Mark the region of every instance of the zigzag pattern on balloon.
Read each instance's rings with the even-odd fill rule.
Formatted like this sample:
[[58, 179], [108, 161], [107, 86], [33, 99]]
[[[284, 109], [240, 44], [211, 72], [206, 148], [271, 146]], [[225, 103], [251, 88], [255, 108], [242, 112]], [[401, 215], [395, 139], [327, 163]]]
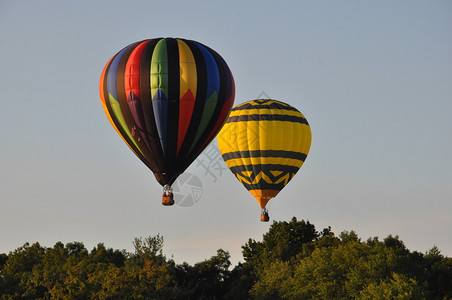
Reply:
[[295, 173], [276, 170], [272, 170], [262, 171], [262, 170], [256, 173], [253, 171], [244, 171], [238, 172], [234, 174], [241, 183], [248, 189], [269, 189], [276, 190], [280, 191], [293, 177]]

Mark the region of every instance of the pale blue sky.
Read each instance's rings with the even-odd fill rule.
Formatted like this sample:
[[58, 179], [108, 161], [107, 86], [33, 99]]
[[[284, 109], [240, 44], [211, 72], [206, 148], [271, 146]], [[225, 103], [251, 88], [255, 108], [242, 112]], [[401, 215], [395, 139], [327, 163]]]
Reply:
[[[163, 207], [160, 202], [161, 187], [156, 183], [152, 174], [131, 152], [113, 130], [102, 110], [98, 94], [99, 77], [108, 59], [126, 45], [142, 39], [160, 37], [179, 37], [196, 40], [213, 48], [228, 62], [236, 81], [236, 104], [256, 98], [262, 93], [295, 106], [306, 116], [312, 127], [313, 141], [310, 153], [301, 171], [269, 206], [271, 220], [290, 220], [293, 216], [310, 221], [320, 230], [329, 225], [335, 233], [354, 229], [362, 239], [377, 236], [398, 235], [410, 249], [425, 252], [436, 244], [445, 255], [452, 256], [452, 67], [452, 1], [295, 1], [277, 2], [227, 1], [0, 1], [0, 87], [1, 91], [0, 130], [0, 253], [7, 253], [29, 241], [51, 247], [57, 242], [82, 241], [89, 250], [101, 241], [108, 247], [131, 250], [134, 237], [162, 234], [165, 240], [165, 253], [179, 262], [195, 263], [216, 254], [218, 247], [231, 252], [233, 264], [242, 259], [240, 247], [250, 238], [260, 239], [272, 223], [260, 223], [258, 204], [229, 172], [216, 169], [222, 160], [214, 153], [209, 175], [197, 161], [187, 170], [202, 180], [203, 196], [193, 207]], [[209, 157], [204, 152], [199, 159], [208, 164]]]

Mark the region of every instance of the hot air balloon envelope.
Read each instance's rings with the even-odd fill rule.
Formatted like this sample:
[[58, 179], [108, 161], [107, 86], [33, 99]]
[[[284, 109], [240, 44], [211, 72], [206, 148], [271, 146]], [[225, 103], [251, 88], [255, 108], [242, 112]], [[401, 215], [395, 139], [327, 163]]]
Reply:
[[112, 125], [125, 142], [141, 161], [152, 170], [158, 182], [163, 186], [170, 186], [176, 179], [193, 161], [212, 140], [221, 128], [233, 104], [235, 90], [233, 76], [226, 63], [220, 55], [208, 47], [195, 41], [173, 38], [156, 38], [134, 43], [124, 48], [112, 57], [103, 70], [100, 82], [100, 98], [106, 114]]
[[[269, 200], [277, 195], [288, 183], [294, 176], [303, 164], [308, 154], [311, 143], [311, 133], [309, 124], [303, 114], [293, 107], [280, 101], [269, 99], [260, 99], [243, 103], [233, 108], [225, 125], [219, 133], [217, 138], [220, 151], [228, 167], [236, 177], [256, 199], [266, 215], [265, 207]], [[263, 219], [269, 219], [263, 213]]]

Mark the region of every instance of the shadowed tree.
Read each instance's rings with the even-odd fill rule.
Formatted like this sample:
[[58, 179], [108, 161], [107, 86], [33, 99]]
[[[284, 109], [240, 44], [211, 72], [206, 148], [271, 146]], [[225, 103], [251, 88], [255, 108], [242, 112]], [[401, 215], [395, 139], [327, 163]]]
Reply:
[[11, 299], [205, 299], [439, 299], [452, 299], [452, 259], [442, 255], [436, 246], [425, 254], [409, 251], [398, 237], [390, 235], [381, 241], [376, 236], [363, 242], [354, 231], [345, 231], [336, 237], [329, 227], [318, 233], [308, 221], [297, 221], [295, 217], [289, 222], [274, 222], [261, 241], [250, 240], [242, 247], [244, 260], [230, 272], [230, 254], [220, 248], [214, 256], [191, 266], [187, 263], [177, 264], [163, 255], [163, 236], [134, 239], [135, 252], [131, 253], [107, 248], [100, 242], [90, 253], [80, 241], [65, 244], [58, 242], [51, 248], [40, 247], [39, 243], [27, 244], [7, 254], [0, 254], [0, 300]]

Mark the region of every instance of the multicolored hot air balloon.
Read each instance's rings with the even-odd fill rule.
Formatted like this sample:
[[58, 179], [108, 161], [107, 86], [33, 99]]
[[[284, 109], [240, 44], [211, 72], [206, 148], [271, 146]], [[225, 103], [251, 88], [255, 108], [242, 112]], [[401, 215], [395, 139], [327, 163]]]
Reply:
[[112, 57], [103, 70], [100, 81], [100, 97], [105, 112], [112, 125], [125, 142], [136, 155], [154, 174], [158, 182], [164, 187], [163, 205], [173, 205], [171, 186], [176, 179], [194, 160], [214, 138], [223, 125], [233, 104], [235, 92], [234, 80], [231, 71], [221, 56], [210, 48], [196, 41], [174, 38], [158, 38], [140, 41], [127, 46]]
[[220, 151], [228, 167], [237, 178], [257, 200], [261, 208], [261, 221], [269, 221], [266, 204], [281, 191], [294, 176], [303, 164], [308, 154], [311, 143], [311, 130], [306, 118], [295, 108], [285, 103], [270, 99], [260, 99], [243, 103], [232, 109], [225, 125], [219, 133], [217, 138]]

